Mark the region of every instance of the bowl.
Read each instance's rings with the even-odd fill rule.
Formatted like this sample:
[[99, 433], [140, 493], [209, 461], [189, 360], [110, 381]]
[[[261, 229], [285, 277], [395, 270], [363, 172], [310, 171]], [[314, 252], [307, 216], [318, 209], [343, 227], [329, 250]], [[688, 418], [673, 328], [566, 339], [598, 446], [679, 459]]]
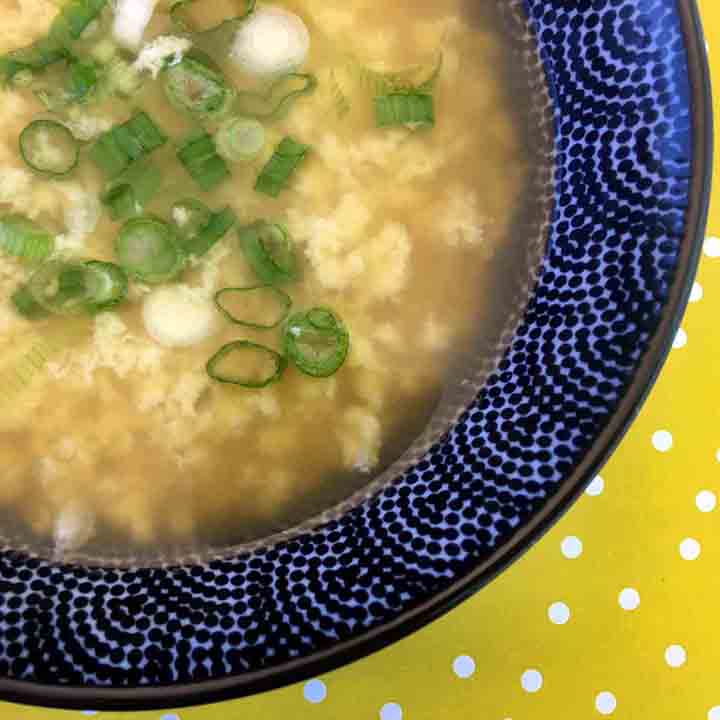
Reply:
[[440, 414], [409, 454], [362, 492], [318, 518], [256, 545], [179, 562], [131, 565], [52, 562], [17, 546], [0, 552], [0, 696], [7, 700], [66, 708], [145, 709], [205, 703], [267, 690], [311, 677], [375, 651], [433, 620], [487, 583], [539, 539], [580, 494], [619, 441], [647, 395], [670, 348], [689, 294], [702, 243], [710, 188], [712, 129], [708, 73], [697, 9], [690, 0], [499, 0], [502, 4], [516, 56], [535, 95], [530, 131], [550, 141], [550, 154], [537, 142], [536, 213], [527, 228], [531, 256], [542, 254], [539, 271], [514, 278], [520, 298], [473, 381], [463, 385], [462, 413]]

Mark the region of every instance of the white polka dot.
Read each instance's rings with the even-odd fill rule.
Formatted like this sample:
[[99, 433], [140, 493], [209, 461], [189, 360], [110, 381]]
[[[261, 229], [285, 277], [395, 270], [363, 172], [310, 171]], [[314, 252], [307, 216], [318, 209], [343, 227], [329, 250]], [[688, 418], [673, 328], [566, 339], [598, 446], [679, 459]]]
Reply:
[[521, 679], [521, 685], [524, 690], [529, 693], [536, 693], [543, 687], [543, 676], [537, 669], [529, 669], [524, 672]]
[[476, 668], [475, 660], [471, 657], [467, 655], [461, 655], [456, 658], [453, 663], [453, 671], [460, 679], [467, 679], [474, 675]]
[[169, 713], [171, 714], [166, 714], [161, 717], [161, 720], [180, 720], [180, 716], [174, 713]]
[[685, 538], [680, 544], [679, 549], [681, 557], [686, 560], [695, 560], [700, 556], [701, 550], [700, 542], [692, 538]]
[[716, 460], [718, 462], [720, 462], [720, 450], [719, 448], [716, 452], [716, 456], [715, 454]]
[[674, 349], [679, 349], [683, 348], [687, 345], [688, 341], [688, 337], [686, 332], [683, 328], [679, 328], [673, 341], [672, 345]]
[[548, 607], [548, 617], [553, 624], [560, 625], [564, 625], [569, 621], [571, 614], [569, 607], [564, 602], [556, 602]]
[[714, 492], [707, 490], [705, 490], [698, 493], [695, 500], [698, 510], [704, 513], [712, 512], [716, 508], [717, 502], [717, 498]]
[[720, 720], [720, 705], [715, 706], [709, 710], [707, 716], [707, 720]]
[[611, 715], [615, 710], [617, 706], [617, 701], [613, 693], [607, 691], [603, 691], [596, 696], [595, 702], [595, 706], [598, 712], [602, 715]]
[[665, 652], [665, 660], [668, 665], [673, 668], [677, 668], [683, 666], [687, 660], [687, 653], [684, 647], [680, 645], [670, 645]]
[[403, 716], [403, 711], [401, 706], [396, 703], [392, 702], [384, 705], [380, 710], [379, 714], [380, 720], [402, 720]]
[[693, 303], [700, 301], [703, 297], [704, 293], [702, 286], [696, 281], [693, 285], [690, 296], [689, 301]]
[[327, 689], [325, 683], [318, 679], [313, 679], [306, 683], [303, 688], [303, 694], [305, 699], [309, 702], [315, 704], [323, 702], [327, 696]]
[[673, 438], [671, 433], [666, 430], [659, 430], [654, 433], [652, 437], [652, 443], [655, 449], [661, 452], [668, 452], [673, 446]]
[[583, 544], [581, 540], [575, 536], [566, 536], [561, 543], [561, 551], [564, 556], [569, 559], [576, 559], [583, 553]]
[[709, 237], [705, 240], [704, 247], [704, 251], [705, 255], [709, 257], [714, 258], [720, 257], [720, 238], [714, 237]]
[[620, 606], [623, 610], [630, 611], [636, 610], [640, 604], [640, 596], [637, 590], [630, 588], [625, 588], [620, 592], [618, 600]]
[[605, 486], [604, 479], [599, 475], [595, 477], [586, 490], [586, 493], [591, 496], [598, 496], [602, 494], [604, 490]]

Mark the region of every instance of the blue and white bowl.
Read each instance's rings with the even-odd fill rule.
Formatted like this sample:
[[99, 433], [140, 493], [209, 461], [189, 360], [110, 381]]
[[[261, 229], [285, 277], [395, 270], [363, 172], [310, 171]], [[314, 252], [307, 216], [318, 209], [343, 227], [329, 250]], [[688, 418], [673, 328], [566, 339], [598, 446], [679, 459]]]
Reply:
[[323, 517], [272, 540], [225, 557], [188, 559], [186, 565], [133, 568], [58, 565], [16, 550], [0, 553], [0, 697], [24, 702], [68, 707], [145, 708], [199, 703], [256, 692], [311, 677], [385, 646], [437, 617], [489, 581], [535, 541], [579, 495], [623, 435], [650, 388], [668, 352], [691, 288], [706, 219], [711, 167], [711, 104], [704, 45], [693, 0], [494, 0], [504, 6], [529, 87], [535, 91], [534, 131], [551, 139], [555, 151], [537, 159], [537, 208], [547, 207], [546, 222], [527, 227], [533, 252], [544, 253], [539, 274], [518, 280], [518, 292], [530, 283], [530, 294], [502, 343], [504, 354], [480, 373], [484, 379], [450, 430], [421, 454], [417, 448], [402, 472], [384, 476], [368, 490]]

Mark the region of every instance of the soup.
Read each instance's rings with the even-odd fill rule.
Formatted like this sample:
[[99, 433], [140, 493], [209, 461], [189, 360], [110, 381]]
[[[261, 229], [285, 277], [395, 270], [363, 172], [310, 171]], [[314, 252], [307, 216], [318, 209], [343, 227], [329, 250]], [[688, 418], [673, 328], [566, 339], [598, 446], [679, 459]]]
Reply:
[[523, 128], [531, 98], [507, 90], [514, 63], [492, 11], [480, 18], [458, 0], [400, 1], [380, 7], [365, 0], [294, 0], [270, 6], [218, 0], [172, 4], [147, 0], [71, 0], [59, 10], [51, 0], [2, 0], [4, 94], [0, 108], [0, 233], [2, 412], [0, 416], [0, 502], [6, 537], [57, 553], [128, 557], [226, 546], [262, 538], [299, 523], [363, 488], [413, 444], [482, 339], [505, 320], [509, 274], [526, 275], [526, 238], [514, 230], [518, 212], [531, 203], [529, 154]]

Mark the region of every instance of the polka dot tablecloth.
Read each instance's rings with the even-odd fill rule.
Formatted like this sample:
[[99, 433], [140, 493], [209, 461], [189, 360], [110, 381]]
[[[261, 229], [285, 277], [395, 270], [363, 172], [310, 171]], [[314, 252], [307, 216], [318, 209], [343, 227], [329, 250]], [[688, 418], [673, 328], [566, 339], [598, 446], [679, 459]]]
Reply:
[[[64, 712], [0, 704], [0, 720], [65, 720], [135, 718], [139, 720], [291, 720], [580, 720], [609, 717], [619, 720], [720, 720], [720, 615], [717, 608], [720, 595], [720, 264], [720, 193], [715, 194], [700, 272], [685, 319], [664, 372], [643, 411], [616, 454], [573, 509], [533, 550], [484, 590], [445, 617], [399, 644], [344, 669], [296, 686], [255, 697], [208, 707], [144, 713]], [[720, 76], [720, 3], [716, 0], [700, 0], [715, 78]]]

